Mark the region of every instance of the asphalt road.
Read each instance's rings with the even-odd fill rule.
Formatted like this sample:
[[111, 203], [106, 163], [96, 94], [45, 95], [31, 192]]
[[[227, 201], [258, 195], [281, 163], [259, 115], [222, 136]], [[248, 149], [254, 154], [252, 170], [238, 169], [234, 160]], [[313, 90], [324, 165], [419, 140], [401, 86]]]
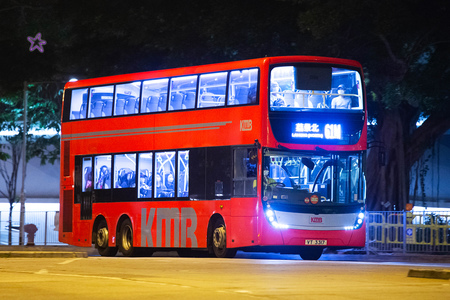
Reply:
[[262, 258], [257, 256], [232, 259], [202, 258], [183, 258], [166, 256], [142, 258], [130, 258], [120, 257], [108, 258], [91, 256], [87, 258], [0, 258], [0, 299], [234, 299], [410, 299], [445, 299], [450, 293], [450, 280], [414, 278], [407, 276], [409, 269], [443, 269], [450, 270], [448, 264], [438, 265], [410, 265], [402, 263], [388, 263], [317, 261], [310, 262], [301, 260]]

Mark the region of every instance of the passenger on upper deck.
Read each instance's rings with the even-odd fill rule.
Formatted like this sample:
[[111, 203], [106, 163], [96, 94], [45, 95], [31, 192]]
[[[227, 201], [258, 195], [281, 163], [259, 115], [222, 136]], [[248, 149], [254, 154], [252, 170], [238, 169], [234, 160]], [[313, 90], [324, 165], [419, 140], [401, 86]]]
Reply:
[[274, 81], [273, 80], [271, 84], [270, 97], [270, 102], [271, 106], [286, 106], [286, 104], [282, 95], [282, 91], [278, 83]]
[[345, 86], [342, 84], [338, 86], [338, 90], [337, 91], [339, 95], [339, 96], [332, 99], [331, 108], [346, 109], [351, 109], [351, 99], [347, 97], [345, 97], [341, 96], [345, 93]]

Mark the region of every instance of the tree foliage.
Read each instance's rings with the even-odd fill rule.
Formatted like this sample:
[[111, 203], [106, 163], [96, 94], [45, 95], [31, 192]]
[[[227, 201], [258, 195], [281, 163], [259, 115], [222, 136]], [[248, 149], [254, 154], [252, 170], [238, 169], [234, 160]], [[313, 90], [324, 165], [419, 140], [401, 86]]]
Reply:
[[[8, 199], [10, 205], [9, 214], [9, 230], [8, 241], [10, 245], [12, 241], [11, 231], [12, 227], [12, 215], [13, 205], [19, 201], [17, 190], [17, 182], [19, 175], [21, 163], [27, 162], [34, 157], [39, 157], [42, 165], [48, 162], [53, 164], [59, 156], [59, 136], [54, 134], [49, 136], [47, 135], [37, 135], [29, 133], [29, 129], [53, 129], [58, 133], [60, 129], [60, 125], [59, 121], [60, 117], [61, 107], [60, 103], [61, 87], [55, 84], [41, 84], [36, 86], [26, 85], [29, 90], [27, 98], [28, 99], [27, 128], [24, 128], [24, 114], [23, 99], [18, 93], [9, 95], [8, 97], [0, 98], [0, 103], [2, 110], [0, 121], [0, 131], [8, 132], [10, 134], [1, 137], [0, 144], [5, 159], [0, 162], [0, 175], [5, 185], [5, 190], [0, 189], [0, 195]], [[26, 137], [27, 141], [26, 156], [27, 157], [23, 158], [23, 134], [25, 130], [27, 132]]]

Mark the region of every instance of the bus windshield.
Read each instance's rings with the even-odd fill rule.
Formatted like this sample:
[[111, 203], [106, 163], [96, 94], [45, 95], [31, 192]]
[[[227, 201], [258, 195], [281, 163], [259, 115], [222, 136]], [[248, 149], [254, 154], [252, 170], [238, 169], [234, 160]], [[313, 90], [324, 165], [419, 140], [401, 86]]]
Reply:
[[304, 155], [295, 153], [278, 151], [267, 151], [264, 160], [263, 170], [264, 170], [263, 178], [264, 200], [278, 202], [285, 202], [291, 204], [311, 205], [318, 204], [351, 204], [364, 203], [365, 193], [364, 194], [365, 186], [361, 153], [343, 154], [315, 155]]
[[270, 75], [270, 111], [277, 111], [317, 110], [342, 109], [338, 111], [346, 111], [363, 110], [363, 93], [360, 73], [356, 70], [339, 67], [333, 67], [325, 65], [304, 65], [279, 66], [272, 69]]

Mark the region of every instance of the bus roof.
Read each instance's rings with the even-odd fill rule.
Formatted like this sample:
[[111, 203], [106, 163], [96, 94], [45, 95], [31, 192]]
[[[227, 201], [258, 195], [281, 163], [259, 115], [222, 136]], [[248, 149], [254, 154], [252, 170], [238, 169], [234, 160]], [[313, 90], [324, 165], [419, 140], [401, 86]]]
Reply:
[[306, 62], [327, 63], [347, 65], [361, 68], [361, 65], [356, 61], [352, 60], [326, 57], [310, 56], [280, 56], [276, 57], [269, 57], [245, 60], [227, 62], [195, 66], [150, 71], [102, 77], [80, 80], [66, 83], [65, 89], [85, 87], [97, 85], [103, 85], [120, 82], [129, 82], [157, 78], [178, 76], [230, 70], [235, 69], [241, 69], [253, 67], [257, 67], [270, 64], [276, 64], [298, 62]]

